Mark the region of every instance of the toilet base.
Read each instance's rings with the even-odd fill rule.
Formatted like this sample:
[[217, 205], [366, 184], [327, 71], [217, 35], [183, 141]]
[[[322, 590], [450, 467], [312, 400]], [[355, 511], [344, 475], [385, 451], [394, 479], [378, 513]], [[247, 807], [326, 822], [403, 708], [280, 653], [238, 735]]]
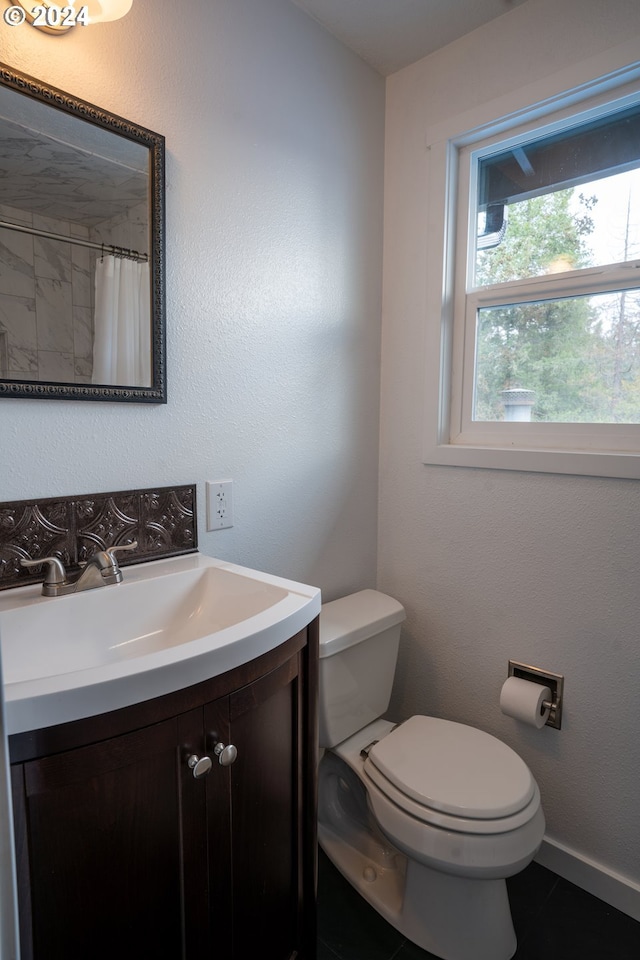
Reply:
[[420, 947], [445, 960], [512, 960], [517, 944], [512, 922], [505, 880], [481, 880], [457, 877], [439, 872], [406, 857], [381, 836], [368, 838], [366, 853], [352, 846], [327, 825], [319, 824], [319, 839], [321, 847], [335, 866], [372, 907], [403, 935]]
[[[354, 737], [354, 750], [343, 746], [340, 757], [332, 751], [325, 753], [320, 763], [318, 806], [318, 836], [321, 847], [340, 872], [374, 909], [409, 940], [444, 960], [511, 960], [516, 950], [517, 942], [512, 922], [505, 879], [463, 877], [439, 871], [407, 856], [395, 846], [382, 831], [370, 807], [367, 792], [357, 770], [363, 764], [359, 754], [361, 745]], [[382, 720], [365, 733], [364, 742], [388, 732]]]

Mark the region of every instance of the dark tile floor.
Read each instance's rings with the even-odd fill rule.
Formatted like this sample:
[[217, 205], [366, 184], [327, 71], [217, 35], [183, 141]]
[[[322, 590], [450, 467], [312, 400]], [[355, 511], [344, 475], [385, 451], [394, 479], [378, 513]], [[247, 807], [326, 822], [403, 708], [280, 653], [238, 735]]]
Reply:
[[[507, 882], [518, 945], [514, 960], [640, 960], [640, 924], [536, 863], [532, 863], [525, 871]], [[334, 867], [324, 853], [320, 850], [318, 927], [319, 931], [318, 960], [432, 960], [432, 954], [420, 949], [406, 939], [378, 915], [353, 889]]]

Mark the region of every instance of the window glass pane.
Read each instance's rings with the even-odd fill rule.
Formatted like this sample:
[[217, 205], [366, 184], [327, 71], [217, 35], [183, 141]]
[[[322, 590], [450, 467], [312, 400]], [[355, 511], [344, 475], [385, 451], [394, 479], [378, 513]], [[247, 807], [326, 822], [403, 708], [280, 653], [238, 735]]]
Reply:
[[477, 238], [473, 285], [479, 286], [640, 258], [640, 108], [635, 107], [523, 144], [519, 144], [478, 161], [478, 191], [476, 205]]
[[485, 307], [478, 310], [473, 420], [480, 421], [521, 420], [556, 423], [640, 423], [640, 292], [635, 289], [567, 299], [543, 300], [514, 305]]

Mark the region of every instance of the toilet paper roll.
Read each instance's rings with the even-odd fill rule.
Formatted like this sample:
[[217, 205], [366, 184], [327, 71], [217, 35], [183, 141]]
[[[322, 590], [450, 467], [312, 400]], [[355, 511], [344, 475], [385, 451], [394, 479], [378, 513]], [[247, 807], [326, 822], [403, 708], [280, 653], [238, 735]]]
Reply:
[[549, 716], [550, 708], [543, 706], [544, 701], [551, 701], [552, 695], [549, 687], [517, 677], [511, 676], [503, 684], [500, 696], [500, 708], [503, 713], [535, 727], [539, 729], [544, 726]]

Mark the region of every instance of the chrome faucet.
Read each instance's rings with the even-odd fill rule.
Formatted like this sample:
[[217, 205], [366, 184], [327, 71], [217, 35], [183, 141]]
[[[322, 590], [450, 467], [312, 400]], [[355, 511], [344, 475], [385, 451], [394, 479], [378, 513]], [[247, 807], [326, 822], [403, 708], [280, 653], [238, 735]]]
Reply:
[[22, 567], [32, 568], [47, 565], [41, 593], [48, 597], [56, 597], [92, 589], [103, 586], [122, 582], [123, 575], [115, 555], [118, 552], [131, 551], [136, 549], [138, 545], [137, 541], [115, 546], [94, 553], [83, 566], [80, 573], [69, 579], [62, 561], [57, 557], [50, 557], [34, 560], [20, 559]]

